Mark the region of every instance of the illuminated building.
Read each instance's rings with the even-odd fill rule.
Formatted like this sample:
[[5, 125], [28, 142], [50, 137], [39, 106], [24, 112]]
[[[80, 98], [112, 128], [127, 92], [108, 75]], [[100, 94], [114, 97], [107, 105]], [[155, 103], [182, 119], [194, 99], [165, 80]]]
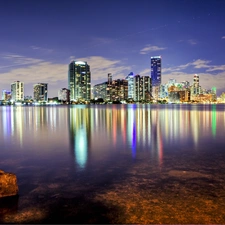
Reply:
[[121, 79], [113, 80], [111, 74], [108, 74], [108, 82], [104, 82], [99, 84], [94, 85], [94, 97], [97, 98], [102, 98], [107, 101], [122, 101], [131, 98], [136, 101], [145, 100], [150, 100], [151, 98], [151, 78], [148, 76], [144, 76], [142, 77], [139, 75], [134, 76], [131, 72], [125, 79]]
[[190, 91], [188, 90], [171, 90], [173, 91], [169, 91], [168, 96], [168, 101], [174, 103], [178, 103], [189, 102], [190, 100]]
[[[109, 100], [108, 89], [108, 82], [102, 82], [104, 83], [96, 84], [94, 87], [94, 98], [101, 98], [105, 100]], [[111, 90], [110, 91], [111, 93]]]
[[128, 82], [128, 99], [134, 99], [134, 76], [133, 72], [130, 72], [126, 78], [125, 78]]
[[184, 81], [180, 83], [182, 84], [184, 88], [189, 88], [190, 86], [190, 85], [189, 81]]
[[135, 75], [134, 78], [134, 101], [150, 100], [151, 96], [151, 80], [149, 76], [145, 76], [141, 77], [140, 75]]
[[161, 56], [153, 56], [155, 57], [151, 57], [151, 77], [152, 87], [152, 91], [153, 97], [156, 99], [154, 100], [158, 100], [159, 95], [159, 91], [161, 83]]
[[9, 101], [11, 98], [11, 92], [9, 91], [3, 90], [2, 93], [2, 100], [5, 101]]
[[24, 99], [24, 83], [19, 81], [15, 81], [14, 83], [11, 83], [11, 100], [16, 102], [17, 101], [23, 101]]
[[128, 97], [128, 81], [124, 79], [122, 79], [112, 80], [112, 75], [110, 72], [108, 75], [108, 80], [109, 81], [98, 84], [97, 83], [94, 87], [94, 97], [97, 98], [101, 98], [105, 100], [106, 101], [119, 101], [126, 100]]
[[211, 91], [213, 100], [214, 101], [218, 100], [217, 99], [216, 91], [216, 87], [212, 87]]
[[166, 90], [166, 85], [160, 85], [159, 92], [159, 98], [162, 99], [166, 98], [168, 95], [167, 91]]
[[108, 77], [107, 90], [106, 88], [107, 92], [106, 94], [108, 95], [105, 97], [108, 101], [110, 101], [112, 100], [112, 74], [110, 73], [108, 73]]
[[66, 88], [61, 88], [58, 92], [58, 100], [65, 102], [70, 102], [70, 90], [69, 90]]
[[48, 99], [48, 84], [46, 83], [37, 83], [39, 84], [35, 84], [33, 87], [34, 95], [34, 101], [39, 102], [39, 101], [41, 102], [46, 101], [47, 103]]
[[126, 100], [128, 97], [128, 81], [124, 79], [116, 79], [118, 80], [113, 80], [112, 83], [112, 101], [119, 101]]
[[141, 76], [142, 88], [142, 95], [141, 99], [142, 98], [141, 100], [150, 100], [152, 95], [151, 94], [152, 87], [151, 78], [148, 76], [143, 76], [142, 78]]
[[161, 56], [153, 56], [155, 57], [151, 57], [151, 74], [152, 86], [155, 87], [159, 87], [161, 84]]
[[68, 79], [68, 88], [70, 91], [70, 100], [72, 101], [76, 101], [80, 100], [85, 101], [89, 101], [91, 97], [91, 79], [90, 66], [86, 63], [88, 62], [78, 61], [73, 61], [69, 64]]
[[197, 95], [201, 94], [201, 86], [199, 84], [199, 76], [196, 74], [195, 74], [193, 79], [193, 83], [191, 87], [191, 99], [192, 101], [195, 97]]

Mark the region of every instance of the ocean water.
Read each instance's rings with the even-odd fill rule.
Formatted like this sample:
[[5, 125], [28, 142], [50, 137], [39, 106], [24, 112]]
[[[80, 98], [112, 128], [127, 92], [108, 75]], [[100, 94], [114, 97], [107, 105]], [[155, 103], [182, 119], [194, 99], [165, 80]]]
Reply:
[[225, 180], [224, 176], [225, 168], [225, 105], [188, 105], [184, 104], [160, 105], [144, 105], [85, 105], [32, 107], [26, 106], [0, 106], [0, 169], [17, 174], [19, 190], [19, 197], [15, 199], [8, 205], [4, 202], [0, 204], [0, 220], [4, 223], [49, 223], [53, 222], [72, 223], [225, 223]]

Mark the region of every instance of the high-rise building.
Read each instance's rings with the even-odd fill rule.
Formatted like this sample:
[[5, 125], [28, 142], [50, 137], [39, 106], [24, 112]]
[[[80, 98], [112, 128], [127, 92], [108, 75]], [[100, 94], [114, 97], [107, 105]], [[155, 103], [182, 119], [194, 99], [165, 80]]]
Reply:
[[106, 97], [108, 101], [111, 101], [112, 99], [112, 74], [110, 73], [108, 73], [108, 78], [107, 87], [106, 91], [107, 89], [107, 94], [106, 92], [107, 97]]
[[42, 102], [46, 101], [47, 103], [48, 99], [48, 84], [46, 83], [37, 83], [39, 84], [35, 84], [33, 87], [34, 95], [34, 101], [39, 102], [39, 101]]
[[201, 88], [201, 86], [199, 84], [199, 75], [195, 74], [193, 79], [193, 83], [191, 87], [191, 100], [192, 100], [194, 99], [196, 95], [198, 95], [202, 93]]
[[90, 68], [87, 62], [79, 61], [73, 61], [69, 64], [68, 79], [68, 88], [70, 91], [70, 100], [73, 101], [78, 101], [80, 100], [85, 101], [89, 101], [91, 97], [91, 77]]
[[108, 90], [109, 92], [108, 87], [108, 82], [104, 82], [99, 84], [94, 85], [94, 98], [101, 98], [105, 100], [109, 100], [108, 97]]
[[155, 87], [159, 87], [161, 84], [161, 56], [153, 56], [155, 57], [151, 57], [151, 76], [152, 86]]
[[161, 56], [153, 56], [155, 57], [151, 57], [151, 73], [152, 89], [152, 94], [153, 98], [157, 101], [159, 97], [160, 92], [161, 78]]
[[123, 101], [127, 99], [128, 97], [128, 81], [124, 79], [116, 79], [118, 80], [113, 80], [112, 83], [112, 96], [111, 100], [114, 101]]
[[11, 92], [9, 91], [3, 90], [2, 93], [2, 100], [5, 101], [9, 101], [11, 98]]
[[19, 81], [15, 81], [14, 83], [11, 83], [11, 100], [16, 102], [17, 101], [23, 101], [24, 99], [24, 83]]
[[69, 90], [66, 88], [61, 88], [58, 92], [58, 100], [65, 102], [70, 102], [70, 90]]
[[135, 75], [134, 78], [134, 98], [133, 96], [134, 101], [150, 100], [151, 98], [151, 78], [149, 76], [145, 76]]
[[134, 99], [134, 76], [133, 72], [130, 72], [126, 78], [124, 79], [128, 80], [128, 99]]

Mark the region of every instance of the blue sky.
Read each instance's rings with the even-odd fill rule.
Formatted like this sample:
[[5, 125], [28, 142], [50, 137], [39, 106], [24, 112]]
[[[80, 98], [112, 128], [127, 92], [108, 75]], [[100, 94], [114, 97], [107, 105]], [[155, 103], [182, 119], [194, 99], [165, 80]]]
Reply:
[[45, 0], [34, 1], [26, 0], [1, 0], [0, 13], [1, 17], [0, 24], [1, 29], [0, 36], [0, 90], [10, 90], [10, 84], [17, 79], [25, 83], [25, 95], [33, 95], [33, 84], [40, 82], [49, 82], [49, 97], [57, 96], [58, 88], [67, 87], [68, 64], [73, 60], [86, 60], [90, 66], [92, 77], [92, 85], [105, 81], [108, 73], [112, 73], [114, 79], [123, 78], [131, 71], [135, 74], [150, 75], [150, 56], [162, 55], [162, 83], [166, 83], [170, 77], [180, 81], [187, 80], [192, 82], [194, 74], [198, 74], [200, 78], [200, 85], [204, 88], [210, 89], [216, 85], [218, 94], [225, 90], [225, 0], [156, 0], [141, 0], [137, 1], [131, 0], [72, 0], [59, 1]]

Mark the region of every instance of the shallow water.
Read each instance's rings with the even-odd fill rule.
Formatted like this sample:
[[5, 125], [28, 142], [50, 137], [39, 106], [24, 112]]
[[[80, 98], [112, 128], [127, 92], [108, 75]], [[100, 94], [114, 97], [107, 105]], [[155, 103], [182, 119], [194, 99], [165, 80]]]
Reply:
[[19, 198], [8, 206], [4, 203], [0, 204], [0, 220], [4, 223], [46, 223], [51, 222], [74, 223], [225, 223], [225, 180], [224, 176], [225, 168], [225, 105], [177, 105], [129, 105], [57, 106], [35, 107], [18, 107], [4, 106], [0, 107], [0, 169], [17, 174], [19, 189]]

